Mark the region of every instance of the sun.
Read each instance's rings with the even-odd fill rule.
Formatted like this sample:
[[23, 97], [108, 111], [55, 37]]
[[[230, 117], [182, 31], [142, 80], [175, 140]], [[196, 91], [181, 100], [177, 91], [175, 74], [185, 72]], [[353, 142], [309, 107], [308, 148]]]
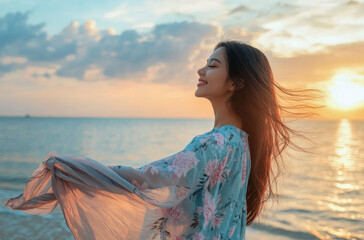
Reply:
[[329, 105], [333, 108], [343, 110], [351, 110], [360, 107], [364, 105], [364, 78], [363, 76], [351, 73], [341, 73], [334, 76], [329, 85], [328, 88], [330, 96]]

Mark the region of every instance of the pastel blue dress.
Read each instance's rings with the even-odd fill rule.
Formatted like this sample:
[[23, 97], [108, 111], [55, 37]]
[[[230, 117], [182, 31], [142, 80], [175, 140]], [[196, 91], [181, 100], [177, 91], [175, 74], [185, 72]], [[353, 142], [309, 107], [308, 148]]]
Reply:
[[248, 141], [248, 134], [233, 125], [226, 125], [219, 128], [214, 128], [210, 131], [193, 138], [184, 149], [175, 154], [138, 168], [134, 168], [126, 166], [106, 166], [92, 159], [81, 156], [57, 156], [55, 152], [50, 153], [33, 174], [22, 195], [8, 200], [5, 205], [14, 210], [19, 210], [32, 214], [44, 215], [50, 213], [59, 204], [63, 212], [67, 224], [76, 239], [129, 239], [202, 240], [245, 239], [245, 235], [247, 212], [246, 195], [251, 163]]

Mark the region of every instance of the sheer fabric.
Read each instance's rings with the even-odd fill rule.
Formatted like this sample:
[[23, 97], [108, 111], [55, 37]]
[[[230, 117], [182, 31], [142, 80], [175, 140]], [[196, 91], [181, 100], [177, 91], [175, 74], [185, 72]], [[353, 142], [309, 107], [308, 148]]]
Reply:
[[72, 156], [58, 156], [53, 152], [49, 154], [32, 175], [23, 193], [18, 197], [9, 199], [6, 204], [9, 208], [32, 214], [45, 215], [51, 213], [59, 203], [67, 224], [76, 239], [170, 239], [174, 240], [191, 239], [244, 239], [245, 235], [247, 208], [246, 203], [246, 194], [251, 162], [248, 143], [248, 134], [231, 125], [226, 125], [220, 128], [214, 128], [210, 131], [196, 137], [180, 152], [138, 168], [134, 168], [126, 166], [106, 166], [88, 157]]

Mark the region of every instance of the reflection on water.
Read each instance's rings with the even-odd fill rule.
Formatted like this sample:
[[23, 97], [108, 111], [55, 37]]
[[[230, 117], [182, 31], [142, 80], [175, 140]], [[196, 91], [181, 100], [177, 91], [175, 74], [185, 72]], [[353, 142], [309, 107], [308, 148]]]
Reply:
[[[286, 158], [290, 165], [289, 174], [281, 188], [281, 194], [278, 213], [270, 217], [267, 225], [285, 229], [294, 232], [291, 239], [319, 239], [324, 240], [339, 239], [364, 240], [364, 194], [364, 180], [363, 176], [364, 168], [364, 143], [364, 131], [363, 123], [346, 120], [319, 123], [311, 129], [319, 129], [321, 134], [317, 137], [309, 134], [317, 145], [317, 148], [310, 148], [319, 155], [302, 153], [300, 160]], [[298, 231], [311, 233], [311, 236], [299, 236]]]
[[342, 168], [349, 168], [353, 167], [352, 152], [351, 146], [352, 144], [352, 132], [351, 123], [347, 120], [345, 119], [341, 120], [341, 121], [337, 130], [336, 138], [335, 151], [337, 157], [333, 163], [334, 167], [338, 169], [338, 176], [342, 176], [343, 175]]
[[350, 177], [351, 176], [350, 172], [354, 170], [355, 166], [354, 162], [352, 145], [352, 129], [351, 124], [348, 120], [342, 119], [340, 123], [337, 130], [336, 137], [335, 151], [336, 155], [332, 163], [332, 165], [336, 171], [336, 187], [345, 191], [352, 190], [357, 190], [361, 188], [353, 183], [354, 183]]
[[[331, 164], [336, 173], [335, 175], [334, 188], [331, 196], [327, 196], [328, 201], [327, 205], [331, 210], [339, 213], [347, 219], [355, 219], [357, 214], [350, 214], [355, 213], [356, 207], [352, 204], [353, 200], [350, 193], [361, 188], [355, 184], [355, 180], [352, 178], [352, 174], [355, 170], [355, 165], [352, 146], [353, 146], [353, 136], [352, 127], [350, 121], [342, 119], [339, 124], [336, 133], [336, 141], [334, 146], [335, 154]], [[335, 236], [345, 239], [354, 239], [344, 226], [340, 228], [336, 227], [326, 226], [325, 231]]]

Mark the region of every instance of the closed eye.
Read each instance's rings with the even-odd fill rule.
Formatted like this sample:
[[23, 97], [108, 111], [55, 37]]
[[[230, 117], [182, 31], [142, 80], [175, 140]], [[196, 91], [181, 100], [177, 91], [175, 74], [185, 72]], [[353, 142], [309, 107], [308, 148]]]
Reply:
[[215, 66], [207, 66], [213, 68], [213, 67], [217, 67]]

